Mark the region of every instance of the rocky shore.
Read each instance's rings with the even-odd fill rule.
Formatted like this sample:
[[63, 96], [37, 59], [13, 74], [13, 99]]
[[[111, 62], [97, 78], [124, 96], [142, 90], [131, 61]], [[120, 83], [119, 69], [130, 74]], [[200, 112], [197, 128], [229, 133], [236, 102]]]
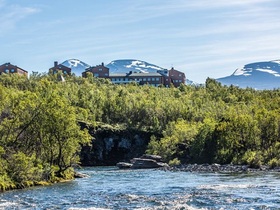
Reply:
[[280, 167], [273, 168], [273, 169], [267, 166], [261, 166], [258, 168], [252, 168], [247, 165], [236, 165], [228, 164], [224, 165], [216, 164], [187, 164], [185, 165], [181, 165], [177, 166], [167, 167], [162, 168], [162, 170], [178, 171], [191, 172], [210, 172], [237, 173], [256, 172], [262, 172], [266, 171], [275, 172], [280, 172]]

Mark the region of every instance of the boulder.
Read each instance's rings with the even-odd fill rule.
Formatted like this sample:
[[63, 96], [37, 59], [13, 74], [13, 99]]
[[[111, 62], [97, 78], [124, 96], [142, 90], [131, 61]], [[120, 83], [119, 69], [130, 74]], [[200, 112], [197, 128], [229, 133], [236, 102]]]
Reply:
[[78, 172], [75, 171], [74, 174], [74, 178], [88, 178], [89, 176], [85, 174]]
[[158, 162], [163, 162], [162, 157], [158, 155], [153, 155], [145, 154], [143, 155], [139, 158], [145, 159], [149, 159], [154, 160]]
[[120, 169], [128, 169], [132, 167], [132, 165], [133, 164], [124, 162], [120, 162], [115, 165]]
[[117, 167], [119, 167], [119, 169], [125, 169], [129, 168], [134, 169], [149, 169], [154, 168], [169, 167], [168, 164], [162, 162], [162, 160], [161, 156], [153, 155], [145, 155], [147, 154], [143, 155], [139, 158], [134, 158], [130, 160], [130, 163], [122, 162], [117, 163]]
[[131, 168], [134, 169], [143, 169], [158, 168], [163, 167], [162, 163], [157, 162], [156, 160], [148, 159], [138, 158], [134, 158], [132, 162], [133, 162], [133, 164]]

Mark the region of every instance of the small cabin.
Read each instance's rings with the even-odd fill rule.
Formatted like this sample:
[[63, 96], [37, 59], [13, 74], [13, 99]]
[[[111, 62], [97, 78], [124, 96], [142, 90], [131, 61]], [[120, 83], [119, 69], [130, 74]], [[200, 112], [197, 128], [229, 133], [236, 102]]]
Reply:
[[65, 66], [61, 64], [57, 64], [59, 63], [56, 61], [54, 62], [54, 66], [49, 69], [49, 73], [54, 74], [56, 74], [60, 72], [64, 74], [65, 75], [71, 75], [71, 68]]
[[0, 75], [3, 74], [17, 74], [26, 76], [28, 75], [28, 71], [25, 70], [15, 65], [13, 65], [10, 63], [6, 63], [0, 66]]

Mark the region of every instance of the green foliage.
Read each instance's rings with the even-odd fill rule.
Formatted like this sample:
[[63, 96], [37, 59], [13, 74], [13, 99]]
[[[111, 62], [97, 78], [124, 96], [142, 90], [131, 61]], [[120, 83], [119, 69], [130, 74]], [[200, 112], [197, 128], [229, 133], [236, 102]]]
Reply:
[[194, 141], [200, 127], [202, 123], [194, 123], [196, 122], [191, 123], [186, 121], [182, 119], [178, 119], [178, 121], [169, 123], [166, 128], [163, 132], [163, 137], [158, 142], [153, 136], [148, 148], [147, 153], [156, 154], [162, 156], [164, 160], [169, 161], [173, 160], [173, 162], [176, 162], [174, 158], [185, 159], [189, 154], [189, 150]]
[[248, 164], [256, 167], [262, 164], [268, 164], [272, 167], [279, 166], [280, 155], [280, 89], [259, 91], [248, 88], [242, 89], [232, 86], [228, 87], [224, 86], [212, 79], [208, 78], [204, 86], [194, 86], [182, 85], [178, 88], [157, 88], [146, 85], [140, 86], [135, 84], [125, 85], [112, 85], [109, 80], [96, 78], [89, 74], [87, 78], [71, 76], [65, 76], [65, 82], [58, 81], [57, 75], [39, 74], [32, 74], [29, 78], [16, 75], [0, 75], [0, 188], [4, 190], [18, 186], [26, 186], [44, 181], [57, 181], [61, 179], [70, 179], [73, 175], [71, 165], [79, 163], [79, 154], [81, 146], [90, 142], [91, 138], [87, 130], [82, 130], [78, 122], [93, 126], [97, 129], [111, 129], [117, 131], [121, 129], [130, 129], [155, 133], [146, 149], [148, 153], [161, 155], [167, 161], [174, 164], [190, 162], [197, 163], [225, 163]]
[[174, 160], [170, 160], [168, 164], [171, 166], [177, 166], [181, 164], [181, 161], [177, 158], [172, 159]]

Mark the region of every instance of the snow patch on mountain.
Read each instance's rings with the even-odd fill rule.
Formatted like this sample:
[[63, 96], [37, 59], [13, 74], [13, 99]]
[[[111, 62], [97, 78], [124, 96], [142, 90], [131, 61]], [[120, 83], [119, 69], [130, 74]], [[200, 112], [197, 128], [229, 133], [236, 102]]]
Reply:
[[273, 70], [265, 69], [256, 69], [256, 71], [259, 71], [268, 73], [273, 75], [277, 77], [280, 77], [280, 76], [279, 72]]
[[67, 60], [62, 63], [61, 64], [70, 68], [71, 68], [71, 72], [75, 74], [77, 76], [82, 76], [82, 72], [86, 71], [84, 70], [90, 67], [90, 65], [89, 65], [84, 62], [77, 59], [69, 59]]
[[241, 87], [249, 87], [257, 89], [269, 89], [280, 88], [280, 60], [272, 60], [274, 61], [269, 61], [252, 63], [248, 64], [243, 67], [238, 69], [231, 75], [227, 77], [216, 79], [219, 81], [223, 84], [228, 85], [235, 85]]
[[246, 69], [248, 70], [243, 69], [245, 68], [239, 68], [241, 69], [237, 69], [234, 73], [233, 75], [238, 76], [242, 75], [246, 76], [250, 76], [252, 74], [248, 73], [253, 71], [251, 70]]
[[106, 66], [110, 69], [110, 73], [112, 74], [119, 73], [127, 73], [131, 71], [133, 72], [150, 73], [156, 73], [157, 71], [161, 71], [165, 70], [164, 68], [148, 63], [144, 61], [132, 59], [125, 59], [123, 60], [115, 60], [111, 62], [107, 65]]

